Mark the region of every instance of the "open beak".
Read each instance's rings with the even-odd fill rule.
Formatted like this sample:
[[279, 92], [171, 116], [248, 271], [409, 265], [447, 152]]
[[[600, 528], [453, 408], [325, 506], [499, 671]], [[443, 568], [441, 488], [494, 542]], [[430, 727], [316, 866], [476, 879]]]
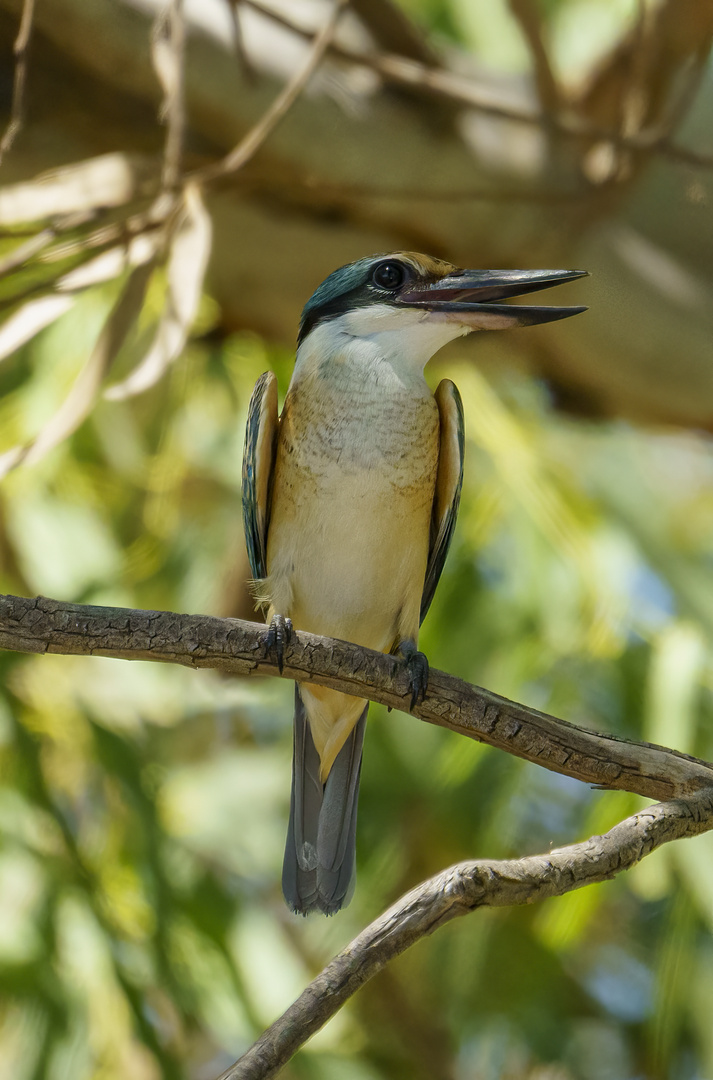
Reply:
[[424, 309], [441, 314], [474, 330], [506, 329], [519, 326], [528, 326], [562, 319], [588, 310], [583, 306], [555, 307], [531, 306], [510, 306], [496, 301], [541, 290], [586, 276], [588, 271], [572, 270], [462, 270], [441, 279], [428, 286], [421, 283], [412, 288], [403, 290], [396, 301], [400, 305]]

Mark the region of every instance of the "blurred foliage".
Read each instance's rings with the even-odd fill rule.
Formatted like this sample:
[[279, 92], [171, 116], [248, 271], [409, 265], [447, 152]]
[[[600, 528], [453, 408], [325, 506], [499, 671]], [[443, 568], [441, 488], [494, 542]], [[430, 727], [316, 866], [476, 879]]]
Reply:
[[[644, 802], [627, 794], [598, 792], [438, 729], [372, 706], [362, 777], [356, 897], [348, 909], [332, 920], [294, 918], [281, 901], [280, 871], [289, 800], [292, 690], [287, 682], [224, 680], [213, 673], [96, 658], [24, 656], [0, 653], [0, 1075], [19, 1080], [210, 1080], [236, 1058], [332, 955], [404, 890], [459, 858], [520, 856], [604, 831]], [[468, 429], [466, 482], [455, 543], [421, 638], [433, 665], [580, 724], [712, 758], [713, 452], [703, 437], [576, 421], [555, 412], [546, 386], [523, 375], [518, 360], [534, 330], [462, 344], [449, 361], [432, 363], [428, 378], [453, 377], [463, 393]], [[713, 1074], [713, 1038], [708, 1009], [713, 991], [713, 834], [661, 849], [625, 877], [526, 909], [481, 912], [443, 928], [379, 975], [298, 1055], [283, 1075], [320, 1080], [634, 1080], [695, 1080]], [[75, 433], [31, 466], [9, 471], [0, 488], [0, 587], [8, 593], [45, 593], [67, 601], [248, 616], [240, 507], [240, 465], [245, 412], [254, 380], [271, 367], [285, 392], [293, 358], [249, 334], [223, 335], [216, 303], [204, 295], [189, 345], [166, 377], [141, 396], [100, 402]], [[62, 405], [126, 277], [73, 295], [71, 309], [0, 365], [0, 453], [33, 440]], [[505, 2], [475, 6], [464, 0], [403, 0], [407, 11], [444, 38], [459, 41], [502, 68], [524, 68], [522, 45]], [[634, 0], [551, 0], [538, 4], [564, 74], [596, 56], [636, 13]], [[140, 319], [116, 364], [120, 379], [144, 352], [164, 303], [159, 270]], [[11, 285], [42, 296], [47, 282], [35, 269]], [[478, 371], [466, 359], [474, 349], [492, 361]]]
[[[0, 970], [3, 992], [0, 1074], [18, 1078], [213, 1077], [239, 1053], [340, 946], [407, 887], [459, 858], [521, 856], [603, 831], [641, 802], [625, 793], [599, 793], [405, 716], [372, 709], [363, 770], [356, 900], [334, 920], [297, 920], [283, 906], [279, 884], [289, 793], [291, 687], [275, 680], [249, 684], [203, 672], [95, 658], [3, 655]], [[434, 665], [579, 723], [711, 757], [713, 588], [710, 570], [713, 456], [702, 438], [638, 432], [622, 424], [588, 426], [552, 412], [546, 387], [517, 374], [517, 352], [524, 335], [481, 338], [480, 352], [499, 355], [484, 375], [467, 363], [431, 364], [433, 383], [447, 371], [461, 387], [469, 426], [465, 493], [455, 544], [421, 640]], [[525, 910], [483, 912], [444, 929], [374, 980], [299, 1056], [287, 1074], [314, 1077], [612, 1078], [704, 1076], [713, 1066], [709, 1019], [713, 907], [713, 836], [663, 848], [627, 877]], [[51, 594], [66, 600], [225, 614], [240, 609], [243, 568], [239, 482], [243, 419], [254, 379], [269, 366], [287, 386], [292, 358], [245, 334], [222, 338], [206, 298], [192, 342], [167, 379], [139, 398], [101, 404], [75, 435], [35, 466], [16, 470], [4, 479], [1, 502], [2, 591]], [[104, 287], [83, 295], [71, 311], [5, 364], [0, 374], [3, 407], [17, 419], [2, 432], [9, 443], [54, 410], [112, 300]]]
[[[652, 0], [531, 0], [532, 15], [544, 32], [553, 69], [565, 80], [580, 81], [591, 68], [621, 37], [624, 32], [635, 23], [641, 12], [654, 7]], [[427, 31], [445, 44], [452, 43], [466, 47], [486, 65], [499, 71], [524, 72], [531, 67], [531, 53], [509, 0], [488, 0], [487, 4], [464, 0], [399, 0], [400, 6]]]

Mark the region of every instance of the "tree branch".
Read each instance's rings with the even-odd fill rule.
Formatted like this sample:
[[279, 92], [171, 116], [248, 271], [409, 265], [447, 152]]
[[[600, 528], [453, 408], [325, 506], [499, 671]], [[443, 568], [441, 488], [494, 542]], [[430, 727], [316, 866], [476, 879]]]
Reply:
[[167, 129], [162, 172], [162, 186], [165, 191], [172, 192], [178, 188], [181, 176], [185, 122], [185, 41], [186, 33], [183, 0], [169, 0], [160, 10], [153, 24], [151, 35], [151, 50], [154, 67], [164, 92], [164, 98], [161, 108], [161, 118], [165, 120]]
[[543, 36], [541, 15], [533, 0], [508, 0], [508, 5], [522, 32], [530, 51], [540, 104], [545, 113], [556, 113], [564, 106], [563, 97], [551, 64]]
[[200, 183], [208, 183], [239, 171], [254, 155], [268, 136], [294, 104], [318, 68], [331, 43], [341, 15], [349, 0], [335, 0], [332, 12], [322, 28], [314, 36], [306, 59], [260, 119], [237, 145], [221, 160], [194, 172], [190, 178]]
[[[583, 729], [468, 684], [442, 672], [432, 670], [426, 700], [413, 711], [417, 717], [487, 743], [561, 773], [604, 787], [672, 800], [643, 810], [602, 836], [543, 855], [508, 861], [474, 861], [457, 864], [417, 887], [362, 932], [323, 971], [285, 1012], [220, 1080], [255, 1080], [273, 1075], [369, 978], [411, 945], [453, 918], [485, 906], [513, 906], [561, 894], [611, 877], [631, 867], [661, 844], [713, 829], [713, 765], [664, 748], [622, 740]], [[63, 603], [42, 597], [30, 599], [0, 594], [0, 648], [26, 652], [108, 656], [214, 668], [237, 675], [278, 674], [276, 664], [264, 654], [265, 626], [240, 620]], [[332, 639], [294, 631], [286, 651], [284, 677], [320, 683], [394, 707], [404, 708], [411, 694], [404, 665], [394, 657]]]
[[439, 63], [439, 55], [431, 45], [424, 31], [419, 28], [399, 5], [391, 0], [351, 0], [350, 7], [367, 28], [379, 47], [384, 50], [395, 54], [409, 57], [434, 66]]
[[584, 886], [609, 879], [630, 868], [662, 844], [685, 837], [694, 836], [713, 828], [713, 788], [707, 788], [688, 798], [651, 806], [618, 824], [606, 834], [541, 855], [506, 861], [475, 861], [459, 863], [416, 887], [376, 920], [333, 959], [282, 1016], [277, 1019], [235, 1064], [223, 1073], [219, 1080], [262, 1080], [275, 1074], [289, 1059], [365, 982], [406, 949], [450, 920], [483, 907], [516, 906], [564, 894]]
[[[603, 788], [629, 791], [654, 799], [671, 799], [713, 785], [713, 764], [665, 748], [590, 731], [469, 684], [443, 672], [431, 670], [427, 699], [412, 711], [417, 718], [471, 737], [554, 771]], [[213, 668], [235, 675], [279, 674], [274, 659], [264, 656], [265, 626], [234, 619], [72, 604], [41, 597], [30, 599], [0, 594], [0, 647], [22, 652], [91, 655], [172, 663], [198, 668]], [[286, 652], [284, 677], [321, 684], [407, 712], [410, 693], [408, 673], [400, 659], [351, 644], [302, 632], [294, 632]]]
[[10, 119], [0, 142], [0, 165], [4, 156], [11, 147], [22, 126], [24, 118], [28, 55], [34, 15], [35, 0], [24, 0], [20, 26], [13, 48], [15, 63]]
[[[377, 73], [389, 84], [417, 92], [457, 108], [472, 109], [486, 115], [551, 129], [564, 138], [579, 140], [601, 140], [617, 147], [647, 154], [656, 153], [692, 166], [707, 169], [713, 167], [713, 155], [699, 152], [673, 142], [669, 130], [658, 124], [651, 124], [636, 133], [624, 134], [611, 125], [593, 123], [586, 116], [573, 113], [546, 114], [541, 109], [504, 103], [499, 97], [470, 79], [444, 67], [434, 67], [411, 58], [387, 53], [366, 53], [329, 41], [328, 52], [345, 62], [369, 68]], [[258, 11], [266, 17], [303, 38], [310, 38], [311, 32], [280, 13], [264, 6], [259, 0], [241, 0], [245, 5]]]

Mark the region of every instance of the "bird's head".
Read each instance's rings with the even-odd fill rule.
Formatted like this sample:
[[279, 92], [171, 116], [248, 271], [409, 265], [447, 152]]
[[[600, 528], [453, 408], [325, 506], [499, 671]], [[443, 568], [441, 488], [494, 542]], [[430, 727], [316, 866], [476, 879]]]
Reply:
[[510, 306], [500, 301], [586, 276], [586, 270], [481, 270], [461, 269], [445, 261], [410, 252], [396, 252], [364, 258], [335, 270], [320, 285], [305, 306], [300, 323], [298, 347], [302, 346], [315, 334], [338, 347], [339, 337], [373, 341], [384, 353], [405, 352], [423, 364], [449, 340], [476, 330], [502, 329], [539, 324], [568, 317], [587, 309], [583, 307]]

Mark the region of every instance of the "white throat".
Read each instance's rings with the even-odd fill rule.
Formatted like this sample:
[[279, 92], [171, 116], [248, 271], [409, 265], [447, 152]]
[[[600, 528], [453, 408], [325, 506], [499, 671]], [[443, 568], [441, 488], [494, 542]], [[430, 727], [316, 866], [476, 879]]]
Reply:
[[469, 332], [471, 328], [453, 320], [452, 315], [436, 314], [426, 309], [398, 308], [385, 303], [356, 309], [320, 323], [311, 331], [298, 348], [295, 375], [306, 367], [312, 368], [316, 362], [331, 361], [353, 361], [366, 364], [387, 363], [402, 380], [423, 379], [423, 369], [430, 358], [448, 342]]

